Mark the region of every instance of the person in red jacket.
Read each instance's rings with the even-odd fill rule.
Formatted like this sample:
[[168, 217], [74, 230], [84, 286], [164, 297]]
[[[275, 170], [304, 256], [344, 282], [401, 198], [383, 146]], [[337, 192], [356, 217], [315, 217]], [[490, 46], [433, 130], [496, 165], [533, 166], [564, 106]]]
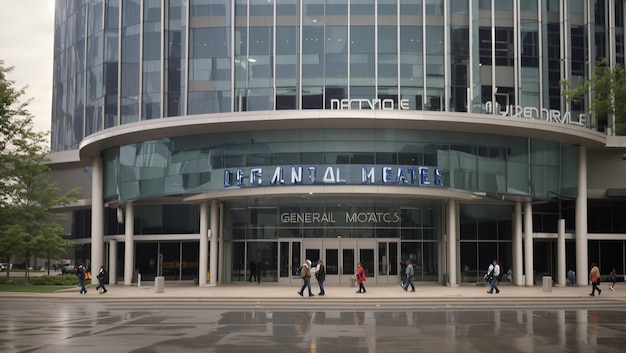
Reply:
[[589, 278], [591, 282], [592, 286], [592, 292], [588, 295], [593, 296], [594, 296], [595, 291], [597, 290], [599, 296], [601, 293], [601, 289], [599, 288], [600, 280], [600, 273], [599, 268], [598, 268], [596, 263], [592, 263], [592, 268], [589, 275]]
[[360, 285], [359, 286], [359, 290], [355, 293], [365, 293], [366, 291], [365, 287], [364, 286], [364, 282], [366, 281], [366, 277], [365, 272], [363, 266], [361, 262], [359, 262], [358, 265], [358, 269], [356, 275], [355, 273], [356, 280], [356, 284]]

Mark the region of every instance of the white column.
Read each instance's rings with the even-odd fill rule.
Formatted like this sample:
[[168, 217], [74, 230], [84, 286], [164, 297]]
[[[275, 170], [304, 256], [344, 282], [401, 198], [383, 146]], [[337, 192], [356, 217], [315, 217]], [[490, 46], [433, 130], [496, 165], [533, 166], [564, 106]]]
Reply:
[[578, 184], [577, 186], [578, 196], [576, 200], [575, 221], [575, 228], [576, 235], [575, 239], [576, 255], [576, 283], [579, 285], [587, 285], [588, 253], [587, 228], [587, 169], [586, 148], [579, 145], [578, 152]]
[[558, 228], [557, 251], [557, 284], [564, 286], [566, 285], [566, 261], [565, 238], [565, 219], [558, 219]]
[[526, 202], [524, 212], [524, 258], [525, 280], [525, 286], [533, 286], [534, 279], [533, 252], [533, 234], [532, 211], [532, 202]]
[[[225, 261], [224, 252], [223, 230], [224, 226], [224, 205], [220, 201], [219, 206], [219, 218], [218, 241], [218, 258], [222, 263]], [[217, 277], [218, 283], [223, 283], [224, 278], [225, 267], [223, 263], [220, 267], [218, 262], [218, 270]]]
[[201, 202], [200, 207], [200, 228], [199, 251], [199, 286], [203, 286], [207, 284], [206, 278], [207, 276], [208, 251], [208, 247], [209, 215], [209, 205], [207, 200]]
[[103, 264], [104, 250], [104, 214], [103, 191], [103, 175], [102, 160], [100, 156], [93, 158], [92, 162], [91, 205], [92, 209], [91, 242], [91, 261], [90, 265], [91, 271], [98, 271]]
[[112, 284], [116, 284], [117, 282], [117, 240], [115, 239], [111, 239], [109, 243], [109, 267], [108, 271], [109, 277], [109, 283]]
[[513, 242], [512, 246], [513, 254], [513, 279], [514, 283], [518, 286], [523, 286], [526, 284], [522, 281], [524, 272], [523, 269], [524, 268], [523, 261], [523, 244], [522, 240], [523, 236], [522, 207], [521, 202], [515, 202], [514, 206], [513, 227], [514, 225], [513, 234]]
[[210, 226], [212, 235], [210, 241], [210, 257], [209, 255], [210, 265], [209, 269], [210, 275], [210, 285], [216, 285], [218, 276], [217, 277], [218, 269], [218, 258], [219, 220], [219, 209], [220, 209], [218, 200], [212, 200], [211, 205], [211, 209]]
[[447, 254], [449, 282], [450, 286], [458, 286], [458, 276], [457, 253], [457, 230], [456, 226], [457, 212], [456, 204], [455, 200], [448, 200], [447, 205], [447, 246], [448, 254]]
[[131, 285], [133, 277], [134, 271], [134, 257], [134, 204], [131, 202], [125, 204], [125, 217], [124, 221], [125, 227], [124, 260], [124, 285]]

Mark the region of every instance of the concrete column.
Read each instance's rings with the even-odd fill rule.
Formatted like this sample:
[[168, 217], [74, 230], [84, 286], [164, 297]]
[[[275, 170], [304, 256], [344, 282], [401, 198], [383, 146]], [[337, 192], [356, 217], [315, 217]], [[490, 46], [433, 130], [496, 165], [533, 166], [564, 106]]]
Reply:
[[98, 271], [100, 267], [104, 264], [103, 260], [104, 254], [104, 212], [103, 189], [103, 173], [102, 160], [100, 156], [98, 156], [93, 158], [92, 162], [91, 203], [92, 208], [91, 241], [91, 261], [90, 265], [91, 271]]
[[587, 169], [586, 148], [579, 145], [578, 152], [578, 184], [577, 186], [578, 196], [576, 200], [575, 223], [575, 230], [576, 234], [575, 238], [576, 256], [576, 283], [579, 285], [587, 285], [588, 257], [587, 221]]
[[533, 234], [532, 211], [532, 202], [527, 202], [523, 205], [525, 206], [524, 213], [524, 258], [525, 280], [525, 286], [533, 286], [534, 279], [533, 250]]
[[448, 252], [447, 257], [448, 277], [450, 286], [458, 286], [458, 276], [457, 253], [457, 229], [456, 225], [457, 213], [457, 209], [455, 200], [448, 200], [447, 205], [447, 248]]
[[[218, 242], [218, 259], [225, 260], [224, 253], [223, 231], [224, 225], [224, 205], [221, 203], [219, 203], [219, 217]], [[225, 265], [219, 266], [218, 264], [218, 270], [217, 277], [218, 283], [223, 283], [225, 269]]]
[[134, 257], [135, 259], [134, 248], [134, 204], [131, 202], [125, 204], [125, 217], [124, 221], [125, 227], [124, 270], [124, 285], [131, 285], [133, 277], [135, 266]]
[[524, 272], [523, 257], [523, 247], [522, 236], [523, 232], [522, 211], [522, 207], [521, 202], [515, 202], [514, 206], [513, 225], [513, 242], [512, 246], [513, 256], [513, 280], [516, 286], [523, 286], [526, 284], [522, 281]]
[[558, 219], [558, 228], [557, 251], [557, 284], [564, 286], [566, 285], [566, 261], [565, 238], [565, 219]]
[[208, 250], [209, 214], [209, 205], [207, 200], [201, 202], [200, 207], [200, 228], [199, 251], [199, 285], [203, 286], [207, 284], [207, 279], [206, 281], [207, 273], [208, 254]]
[[218, 200], [212, 200], [211, 205], [210, 227], [212, 235], [210, 241], [210, 257], [209, 255], [210, 265], [209, 269], [210, 273], [210, 285], [214, 286], [217, 284], [218, 262], [218, 258], [219, 220], [219, 213], [220, 209]]
[[109, 283], [112, 284], [116, 284], [117, 282], [117, 240], [115, 239], [111, 239], [109, 243], [109, 267], [108, 271], [109, 275]]

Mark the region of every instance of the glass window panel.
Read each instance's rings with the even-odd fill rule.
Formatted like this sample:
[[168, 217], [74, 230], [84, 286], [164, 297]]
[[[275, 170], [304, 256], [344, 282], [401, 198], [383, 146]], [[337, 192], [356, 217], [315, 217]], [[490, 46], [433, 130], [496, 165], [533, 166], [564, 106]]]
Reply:
[[396, 16], [397, 12], [397, 0], [379, 0], [377, 1], [378, 5], [377, 15], [381, 15]]
[[[371, 39], [375, 37], [375, 30], [374, 26], [351, 26], [350, 31], [351, 31], [350, 36], [351, 43], [350, 48], [351, 52], [350, 57], [350, 69], [351, 83], [360, 85], [374, 82], [375, 65], [375, 50], [374, 46], [375, 42]], [[367, 78], [367, 81], [358, 80], [358, 78]]]
[[422, 0], [400, 0], [400, 13], [404, 15], [409, 15], [414, 16], [421, 15], [422, 13]]
[[427, 15], [431, 15], [442, 16], [443, 14], [444, 7], [443, 2], [443, 0], [425, 0], [426, 4], [426, 13]]

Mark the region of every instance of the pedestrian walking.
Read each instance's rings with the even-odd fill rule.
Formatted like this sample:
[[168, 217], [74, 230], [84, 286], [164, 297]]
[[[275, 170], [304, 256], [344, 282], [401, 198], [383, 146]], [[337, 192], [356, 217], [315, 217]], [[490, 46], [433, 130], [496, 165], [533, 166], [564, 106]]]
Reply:
[[95, 288], [100, 291], [98, 293], [103, 294], [107, 292], [106, 286], [104, 285], [108, 283], [108, 277], [107, 272], [102, 264], [99, 271], [97, 277], [99, 281], [99, 285]]
[[361, 262], [359, 262], [358, 265], [358, 269], [356, 274], [355, 275], [356, 279], [356, 283], [359, 287], [359, 290], [355, 293], [366, 293], [366, 289], [365, 288], [364, 283], [366, 280], [366, 275], [363, 266]]
[[249, 275], [248, 282], [252, 282], [253, 277], [256, 282], [257, 280], [257, 268], [256, 264], [254, 260], [250, 260], [249, 265]]
[[411, 260], [407, 260], [406, 263], [405, 276], [406, 274], [406, 281], [402, 287], [405, 291], [407, 291], [410, 284], [411, 288], [411, 292], [415, 292], [415, 289], [414, 284], [412, 278], [414, 275], [414, 268]]
[[81, 263], [80, 263], [76, 271], [78, 281], [81, 288], [80, 290], [80, 294], [86, 294], [87, 292], [86, 288], [85, 287], [85, 276], [86, 270], [85, 266]]
[[318, 259], [317, 264], [317, 268], [315, 274], [316, 279], [317, 279], [320, 290], [319, 294], [317, 295], [324, 296], [325, 294], [324, 283], [326, 274], [325, 267], [321, 259]]
[[301, 265], [300, 275], [303, 281], [303, 284], [299, 292], [297, 293], [301, 296], [303, 296], [304, 289], [308, 289], [309, 297], [314, 296], [314, 295], [311, 290], [311, 262], [308, 258], [302, 266]]
[[490, 290], [486, 292], [490, 294], [491, 294], [495, 292], [497, 295], [500, 291], [497, 286], [498, 282], [498, 278], [500, 275], [500, 270], [501, 272], [500, 266], [498, 261], [494, 259], [492, 263], [488, 268], [487, 272], [484, 277], [490, 284]]
[[405, 278], [406, 278], [405, 274], [406, 270], [406, 262], [404, 261], [400, 261], [399, 264], [400, 272], [399, 270], [400, 284], [403, 287], [405, 283]]
[[567, 271], [567, 277], [570, 283], [570, 285], [575, 285], [575, 279], [576, 281], [575, 273], [572, 269], [569, 269], [568, 273]]
[[610, 278], [611, 284], [609, 287], [610, 290], [614, 292], [616, 280], [616, 270], [614, 267], [610, 273]]
[[589, 277], [590, 280], [592, 285], [592, 291], [589, 295], [594, 297], [596, 289], [598, 291], [598, 295], [602, 294], [601, 293], [601, 289], [599, 288], [600, 280], [600, 271], [596, 263], [592, 263], [590, 272]]
[[262, 261], [258, 261], [256, 265], [256, 273], [257, 283], [259, 284], [261, 283], [261, 279], [264, 268], [264, 262]]

